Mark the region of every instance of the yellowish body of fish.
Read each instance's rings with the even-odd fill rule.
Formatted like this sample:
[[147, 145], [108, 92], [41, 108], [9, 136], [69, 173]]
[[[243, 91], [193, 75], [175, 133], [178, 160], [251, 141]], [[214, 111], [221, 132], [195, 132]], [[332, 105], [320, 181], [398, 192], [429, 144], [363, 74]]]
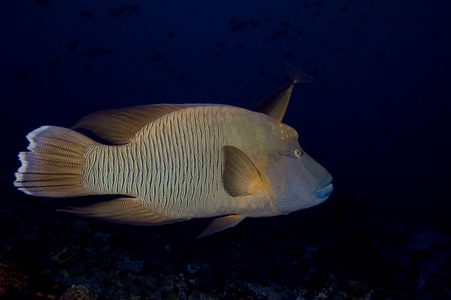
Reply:
[[[30, 195], [52, 197], [69, 197], [102, 194], [120, 195], [117, 199], [80, 208], [73, 208], [66, 211], [80, 215], [94, 217], [115, 222], [139, 225], [162, 225], [196, 218], [217, 217], [199, 237], [205, 236], [236, 225], [247, 217], [269, 217], [288, 213], [316, 205], [326, 200], [332, 191], [331, 175], [303, 151], [298, 142], [298, 134], [292, 127], [281, 123], [295, 82], [308, 81], [306, 75], [288, 66], [292, 82], [263, 100], [254, 111], [223, 105], [188, 104], [182, 105], [153, 105], [98, 112], [83, 118], [71, 129], [52, 126], [43, 126], [26, 135], [30, 143], [28, 150], [19, 154], [22, 165], [17, 172], [15, 184], [20, 190]], [[104, 145], [74, 130], [79, 128], [88, 129], [113, 145]]]

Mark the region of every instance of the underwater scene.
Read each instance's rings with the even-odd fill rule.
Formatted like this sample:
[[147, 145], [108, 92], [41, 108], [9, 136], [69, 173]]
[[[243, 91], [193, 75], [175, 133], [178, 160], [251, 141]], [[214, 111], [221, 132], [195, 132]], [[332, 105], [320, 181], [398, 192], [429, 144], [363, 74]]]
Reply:
[[0, 299], [156, 299], [451, 299], [451, 89], [450, 20], [446, 1], [280, 0], [207, 1], [53, 0], [5, 0], [0, 3], [1, 126], [0, 209]]

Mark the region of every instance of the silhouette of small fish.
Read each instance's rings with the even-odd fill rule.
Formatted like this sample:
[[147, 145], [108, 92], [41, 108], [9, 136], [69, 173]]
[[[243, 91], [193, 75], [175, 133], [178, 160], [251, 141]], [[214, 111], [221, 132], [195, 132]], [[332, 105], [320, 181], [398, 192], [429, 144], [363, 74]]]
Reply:
[[232, 23], [233, 25], [231, 29], [233, 31], [240, 31], [245, 29], [248, 25], [259, 26], [259, 22], [252, 19], [250, 20], [252, 21], [248, 22], [244, 21], [236, 23]]
[[157, 62], [161, 60], [166, 54], [167, 56], [167, 53], [165, 52], [163, 53], [157, 53], [152, 57], [151, 62]]
[[110, 55], [112, 55], [112, 51], [111, 48], [106, 49], [98, 48], [92, 48], [85, 53], [85, 57], [93, 59], [102, 57], [104, 55], [108, 53]]
[[78, 39], [73, 41], [69, 44], [68, 51], [70, 52], [74, 52], [78, 46], [78, 45], [82, 43], [82, 39], [80, 34]]
[[81, 11], [80, 13], [83, 17], [88, 18], [94, 18], [94, 15], [89, 11]]
[[34, 0], [34, 3], [37, 5], [41, 6], [48, 7], [52, 2], [48, 0]]
[[172, 68], [167, 68], [167, 71], [172, 74], [175, 74], [176, 72], [176, 70]]
[[226, 46], [222, 43], [220, 42], [215, 44], [217, 45], [216, 46], [222, 49]]
[[168, 37], [172, 37], [171, 38], [176, 36], [174, 32], [168, 32], [167, 35]]
[[289, 52], [285, 54], [284, 53], [284, 58], [289, 59], [293, 59], [294, 57], [292, 53], [293, 52]]
[[282, 26], [286, 27], [290, 27], [291, 25], [292, 24], [288, 21], [284, 21], [280, 24], [282, 24]]
[[28, 71], [19, 71], [21, 72], [16, 72], [15, 75], [17, 78], [26, 79], [30, 77], [30, 75]]
[[52, 69], [55, 65], [60, 63], [60, 58], [55, 59], [51, 60], [50, 60], [45, 63], [44, 68], [44, 69], [48, 70]]
[[271, 40], [275, 40], [280, 38], [281, 37], [288, 32], [286, 31], [288, 30], [277, 30], [273, 32], [270, 37]]
[[87, 65], [83, 68], [87, 71], [94, 71], [95, 69], [93, 65]]
[[179, 76], [178, 81], [181, 82], [184, 80], [185, 74], [186, 73], [181, 73]]
[[139, 4], [135, 4], [137, 5], [122, 5], [115, 8], [113, 10], [110, 15], [112, 18], [116, 19], [121, 18], [125, 16], [129, 15], [133, 13], [138, 13]]

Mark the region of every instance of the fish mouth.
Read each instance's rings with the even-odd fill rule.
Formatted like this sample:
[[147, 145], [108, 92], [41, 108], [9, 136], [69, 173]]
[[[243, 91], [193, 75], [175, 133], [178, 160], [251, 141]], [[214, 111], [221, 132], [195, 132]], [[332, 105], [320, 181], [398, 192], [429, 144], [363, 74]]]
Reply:
[[319, 185], [314, 194], [316, 198], [322, 201], [325, 201], [333, 191], [332, 177], [329, 173], [329, 175], [326, 180], [325, 180]]

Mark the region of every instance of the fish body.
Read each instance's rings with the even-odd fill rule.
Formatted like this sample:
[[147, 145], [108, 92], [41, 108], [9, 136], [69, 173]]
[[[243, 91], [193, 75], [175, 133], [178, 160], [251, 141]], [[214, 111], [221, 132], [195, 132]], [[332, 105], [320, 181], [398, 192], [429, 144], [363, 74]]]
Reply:
[[35, 4], [40, 6], [49, 7], [52, 2], [48, 0], [35, 0], [34, 2]]
[[133, 13], [138, 13], [139, 4], [138, 6], [138, 4], [134, 5], [122, 5], [115, 8], [113, 10], [110, 15], [112, 18], [116, 19], [121, 18], [125, 16], [129, 15]]
[[112, 55], [112, 49], [110, 48], [106, 49], [98, 48], [92, 48], [85, 53], [85, 57], [92, 59], [100, 58], [101, 57], [108, 53], [110, 55]]
[[163, 53], [158, 53], [154, 54], [152, 58], [151, 57], [151, 62], [156, 62], [160, 61], [163, 57], [167, 55], [167, 53], [165, 52], [161, 52]]
[[[84, 207], [64, 210], [75, 214], [103, 219], [115, 222], [139, 225], [162, 225], [196, 218], [217, 217], [199, 237], [205, 236], [236, 225], [247, 217], [267, 217], [285, 214], [319, 204], [327, 199], [333, 188], [331, 175], [303, 151], [298, 142], [298, 134], [293, 128], [281, 122], [295, 81], [265, 98], [256, 108], [262, 112], [224, 105], [203, 104], [153, 105], [98, 112], [81, 119], [72, 129], [50, 126], [43, 126], [26, 135], [30, 143], [28, 151], [18, 154], [22, 164], [16, 174], [15, 186], [29, 195], [52, 197], [67, 197], [104, 194], [118, 195], [117, 199]], [[107, 140], [112, 145], [104, 145], [74, 130], [81, 128], [90, 130], [101, 138]], [[271, 105], [270, 101], [279, 101], [282, 105]]]
[[94, 18], [94, 16], [91, 11], [82, 11], [81, 10], [80, 15], [86, 18]]
[[68, 49], [69, 52], [74, 52], [77, 48], [79, 44], [82, 44], [82, 38], [80, 34], [78, 38], [78, 39], [75, 40], [70, 43]]

